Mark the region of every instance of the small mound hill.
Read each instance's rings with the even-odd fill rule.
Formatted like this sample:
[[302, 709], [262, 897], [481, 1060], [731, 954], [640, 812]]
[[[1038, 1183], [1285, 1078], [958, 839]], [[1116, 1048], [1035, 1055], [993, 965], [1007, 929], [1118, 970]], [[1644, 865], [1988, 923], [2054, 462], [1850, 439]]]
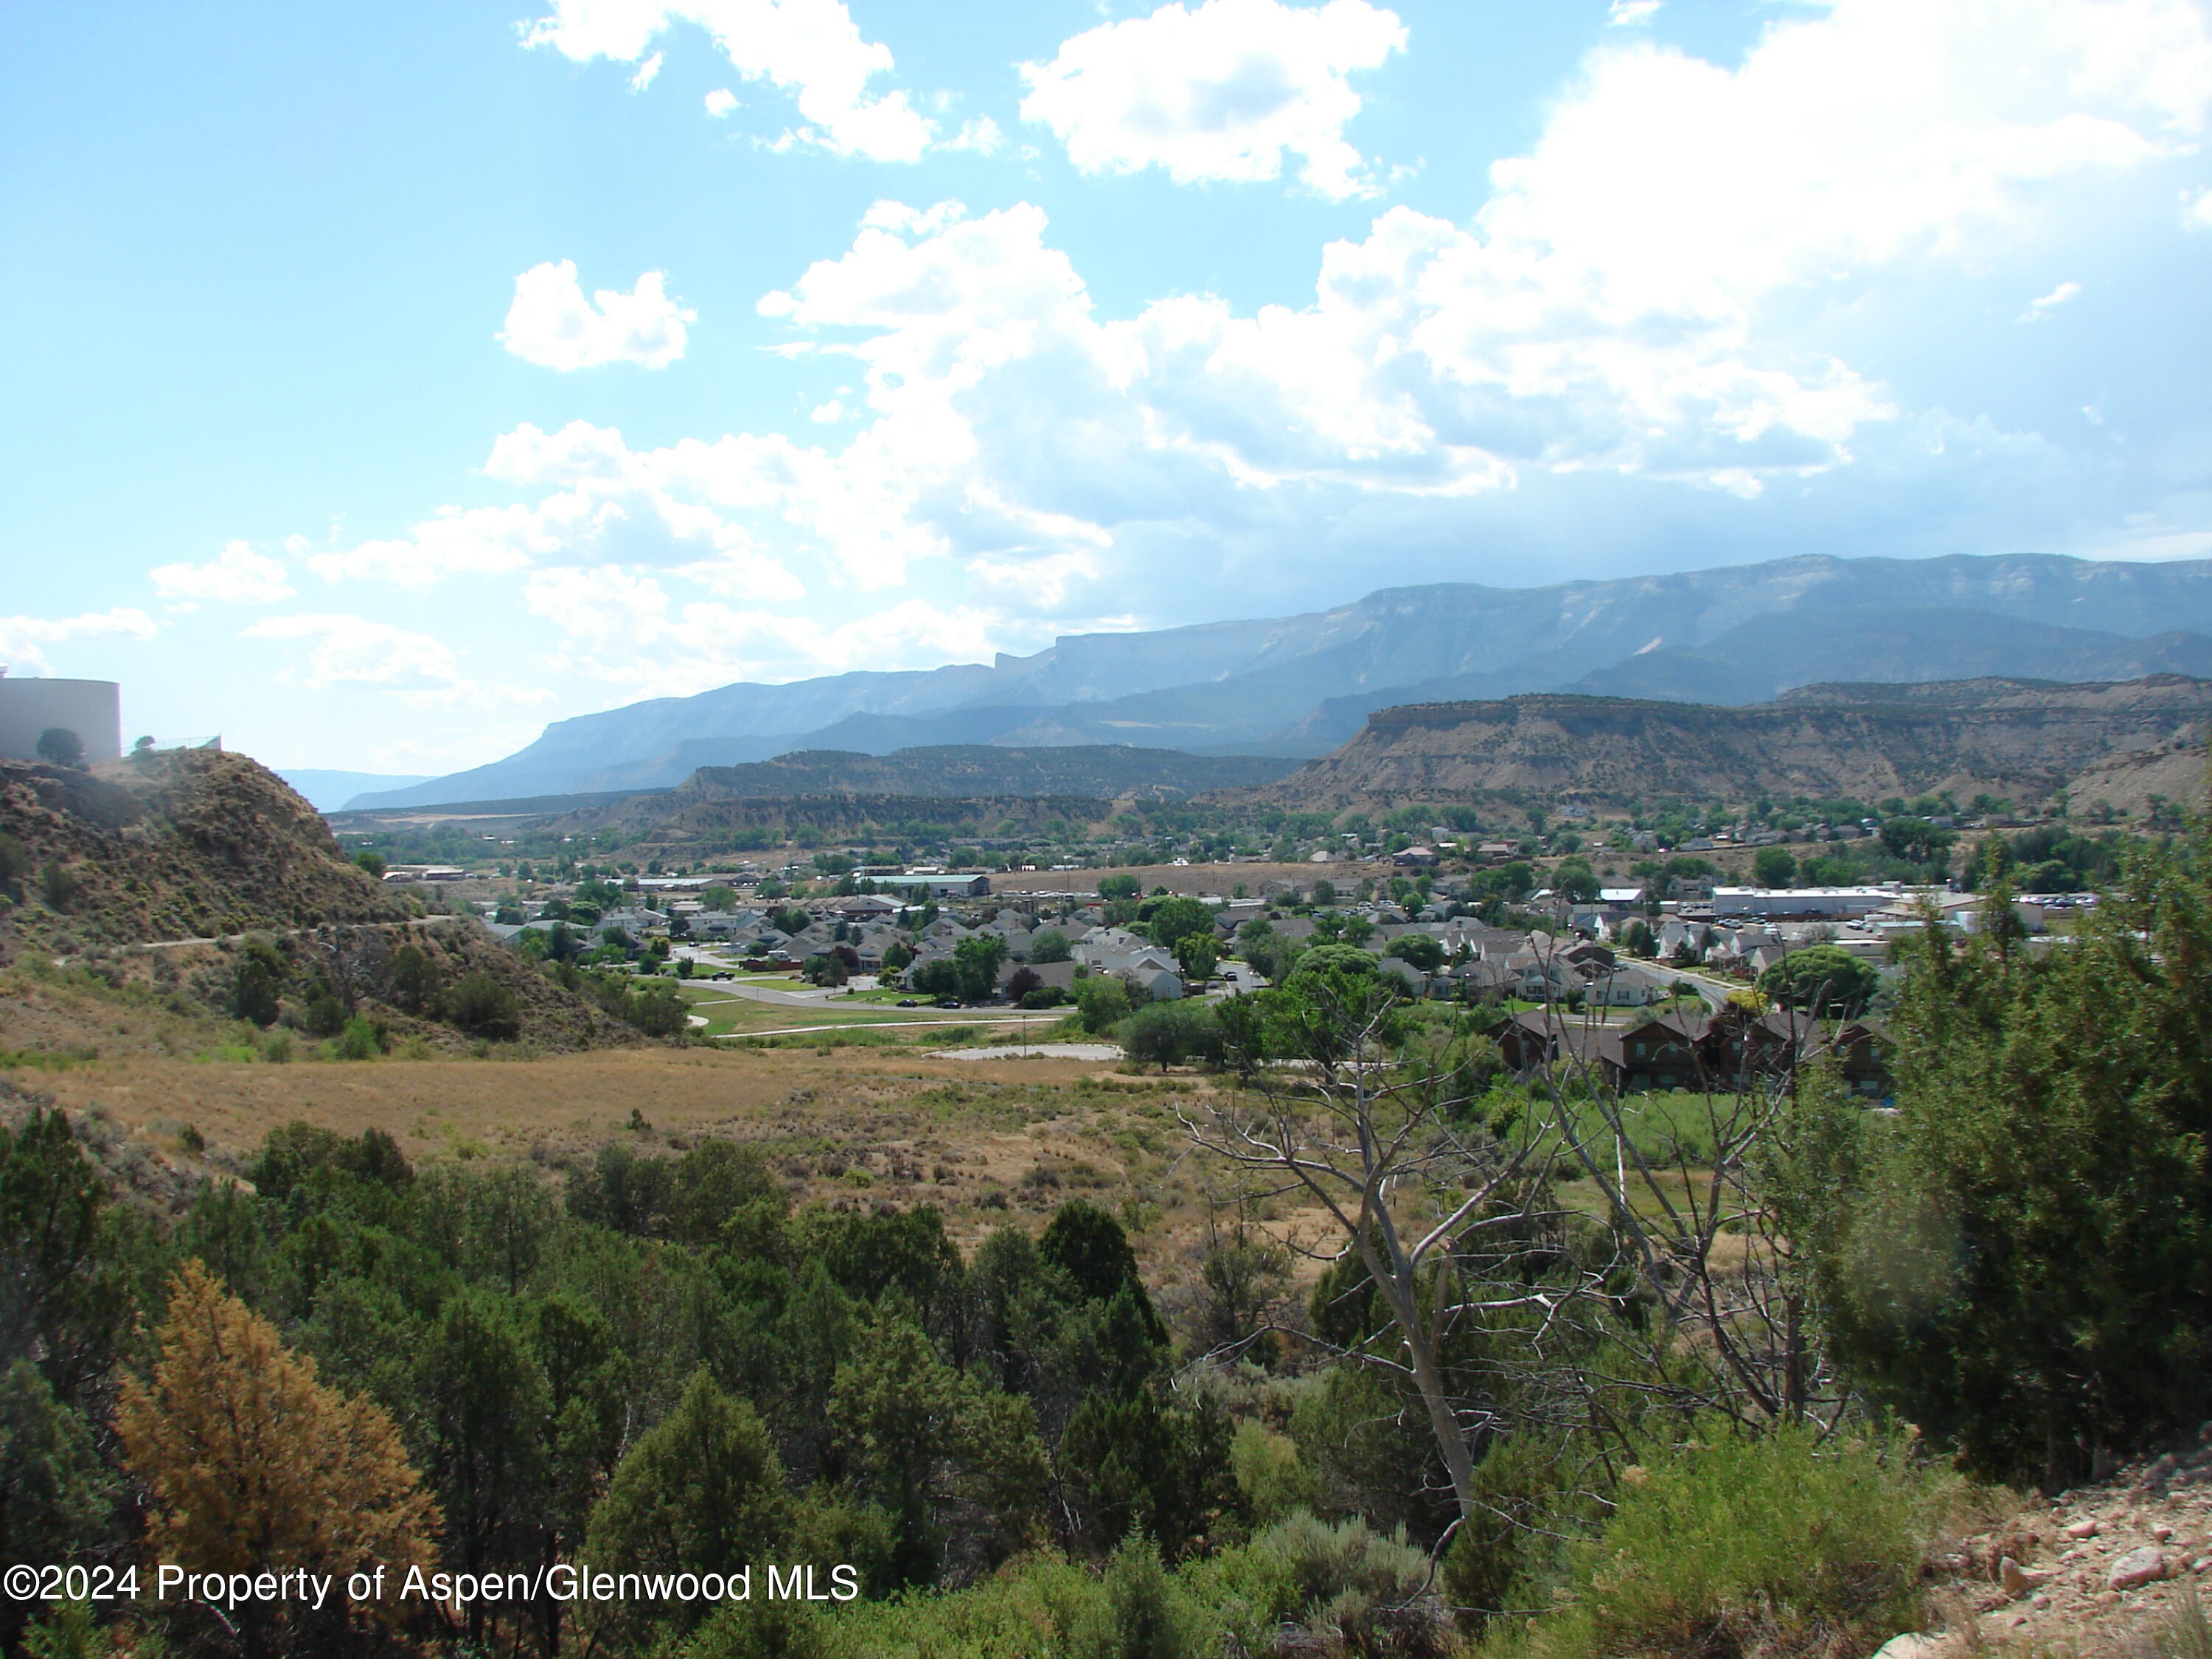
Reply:
[[[348, 860], [320, 814], [273, 773], [244, 756], [190, 750], [116, 762], [90, 771], [3, 761], [0, 764], [0, 963], [88, 968], [115, 991], [147, 993], [176, 1015], [228, 1017], [242, 941], [255, 940], [288, 1024], [321, 991], [342, 982], [348, 1001], [395, 1037], [419, 1036], [436, 1049], [465, 1046], [476, 1033], [440, 1014], [441, 994], [478, 975], [511, 993], [514, 1006], [497, 1021], [496, 1036], [561, 1049], [635, 1043], [638, 1033], [495, 941], [469, 918], [428, 914], [421, 900], [393, 891]], [[77, 1041], [88, 1018], [111, 1047], [113, 1032], [60, 988], [33, 977], [20, 985], [0, 1028], [0, 1045], [51, 1051]], [[392, 980], [393, 957], [410, 945], [428, 960], [428, 988], [403, 999]]]
[[[91, 944], [131, 945], [343, 923], [398, 923], [421, 915], [419, 904], [388, 890], [347, 859], [319, 814], [272, 772], [243, 756], [194, 749], [106, 763], [94, 772], [0, 760], [0, 831], [23, 844], [29, 866], [16, 876], [9, 933], [24, 945], [64, 932]], [[44, 873], [51, 865], [64, 877], [59, 905], [46, 903]]]

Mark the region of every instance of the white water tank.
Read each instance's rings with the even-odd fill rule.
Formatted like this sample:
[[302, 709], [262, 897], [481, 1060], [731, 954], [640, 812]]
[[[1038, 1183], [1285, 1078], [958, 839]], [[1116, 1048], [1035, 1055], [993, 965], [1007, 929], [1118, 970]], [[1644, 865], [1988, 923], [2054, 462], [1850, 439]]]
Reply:
[[0, 673], [0, 757], [36, 760], [39, 738], [46, 731], [58, 726], [75, 732], [83, 745], [84, 760], [90, 762], [118, 759], [121, 752], [118, 684], [106, 681], [14, 677]]

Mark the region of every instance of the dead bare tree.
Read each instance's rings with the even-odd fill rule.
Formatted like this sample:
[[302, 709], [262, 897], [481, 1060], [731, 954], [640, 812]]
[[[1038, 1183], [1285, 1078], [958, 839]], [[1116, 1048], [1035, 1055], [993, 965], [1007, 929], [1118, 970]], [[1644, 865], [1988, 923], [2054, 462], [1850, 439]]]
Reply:
[[1278, 995], [1267, 1037], [1275, 1059], [1243, 1056], [1249, 1089], [1219, 1094], [1182, 1116], [1190, 1139], [1241, 1173], [1248, 1202], [1292, 1197], [1311, 1202], [1329, 1218], [1324, 1238], [1279, 1235], [1285, 1248], [1329, 1261], [1355, 1254], [1388, 1310], [1395, 1348], [1366, 1344], [1343, 1350], [1345, 1357], [1401, 1376], [1418, 1397], [1462, 1522], [1479, 1513], [1475, 1471], [1481, 1437], [1497, 1426], [1493, 1412], [1454, 1388], [1448, 1351], [1468, 1328], [1535, 1315], [1534, 1342], [1571, 1298], [1596, 1292], [1596, 1276], [1565, 1284], [1535, 1284], [1511, 1271], [1528, 1256], [1530, 1236], [1555, 1230], [1561, 1218], [1545, 1197], [1556, 1139], [1531, 1132], [1501, 1139], [1468, 1111], [1495, 1075], [1482, 1049], [1457, 1036], [1407, 1042], [1392, 994], [1368, 975], [1319, 974], [1297, 990]]
[[[1652, 1376], [1674, 1380], [1685, 1406], [1717, 1407], [1748, 1422], [1781, 1418], [1833, 1422], [1844, 1401], [1808, 1327], [1802, 1288], [1768, 1187], [1790, 1155], [1790, 1103], [1802, 1085], [1822, 1086], [1823, 1036], [1816, 1022], [1794, 1016], [1763, 1023], [1753, 1008], [1723, 1008], [1694, 1049], [1695, 1104], [1685, 1109], [1677, 1096], [1665, 1112], [1609, 1078], [1596, 1022], [1548, 1008], [1553, 1060], [1529, 1070], [1526, 1083], [1553, 1127], [1563, 1162], [1594, 1185], [1659, 1316], [1640, 1352]], [[1619, 1033], [1628, 1042], [1647, 1026]]]
[[347, 1016], [354, 1013], [362, 1000], [380, 993], [387, 982], [391, 946], [383, 932], [374, 927], [326, 924], [302, 936], [306, 952]]

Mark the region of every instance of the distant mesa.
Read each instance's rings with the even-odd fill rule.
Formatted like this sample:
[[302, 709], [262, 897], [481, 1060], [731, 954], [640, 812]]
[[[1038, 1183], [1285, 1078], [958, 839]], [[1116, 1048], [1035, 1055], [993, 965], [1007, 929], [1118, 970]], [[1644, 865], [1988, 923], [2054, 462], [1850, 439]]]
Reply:
[[426, 781], [366, 788], [346, 803], [359, 809], [672, 789], [703, 769], [740, 769], [830, 750], [848, 757], [975, 749], [1176, 751], [1188, 759], [1313, 760], [1362, 735], [1370, 713], [1395, 706], [1560, 692], [1723, 706], [1766, 704], [1811, 683], [1905, 684], [2002, 678], [2061, 683], [2127, 681], [2160, 674], [2212, 678], [2212, 560], [2127, 564], [2027, 554], [1911, 560], [1810, 556], [1695, 572], [1514, 590], [1456, 583], [1385, 590], [1322, 612], [1141, 632], [1064, 636], [1036, 654], [917, 672], [866, 671], [778, 685], [741, 684], [554, 722], [535, 743], [498, 763]]
[[1948, 787], [1961, 798], [1982, 793], [2038, 805], [2061, 790], [2119, 801], [2160, 793], [2177, 800], [2203, 794], [2206, 732], [2212, 728], [2212, 679], [2161, 673], [2125, 682], [2067, 684], [2003, 678], [1917, 685], [1850, 684], [1802, 686], [1778, 701], [1742, 708], [1555, 693], [1378, 709], [1354, 740], [1269, 786], [1209, 797], [1219, 803], [1328, 811], [1407, 801], [1574, 800], [1600, 810], [1654, 799], [1746, 799], [1767, 795], [1822, 799], [1877, 799]]

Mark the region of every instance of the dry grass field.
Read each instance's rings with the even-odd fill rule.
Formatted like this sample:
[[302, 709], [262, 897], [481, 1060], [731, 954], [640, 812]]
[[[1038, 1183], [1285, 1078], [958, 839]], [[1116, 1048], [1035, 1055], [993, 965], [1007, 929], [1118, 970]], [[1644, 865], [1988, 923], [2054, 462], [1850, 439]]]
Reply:
[[[1169, 1296], [1192, 1280], [1206, 1238], [1211, 1195], [1228, 1191], [1227, 1171], [1207, 1168], [1190, 1152], [1177, 1112], [1200, 1109], [1218, 1083], [1199, 1075], [1132, 1077], [1113, 1062], [1013, 1057], [954, 1060], [933, 1053], [929, 1040], [988, 1041], [994, 1028], [921, 1028], [856, 1046], [651, 1046], [539, 1056], [495, 1048], [489, 1058], [389, 1056], [350, 1062], [307, 1056], [280, 1064], [249, 1055], [235, 1024], [181, 1015], [150, 997], [21, 970], [0, 976], [0, 1079], [73, 1113], [97, 1114], [182, 1181], [241, 1174], [270, 1128], [295, 1119], [351, 1134], [373, 1127], [392, 1133], [410, 1161], [530, 1162], [553, 1182], [611, 1139], [672, 1152], [716, 1136], [762, 1146], [799, 1203], [937, 1205], [963, 1247], [1011, 1220], [1036, 1228], [1066, 1199], [1081, 1194], [1121, 1214], [1151, 1284]], [[1273, 1218], [1318, 1239], [1320, 1218], [1284, 1208]]]

